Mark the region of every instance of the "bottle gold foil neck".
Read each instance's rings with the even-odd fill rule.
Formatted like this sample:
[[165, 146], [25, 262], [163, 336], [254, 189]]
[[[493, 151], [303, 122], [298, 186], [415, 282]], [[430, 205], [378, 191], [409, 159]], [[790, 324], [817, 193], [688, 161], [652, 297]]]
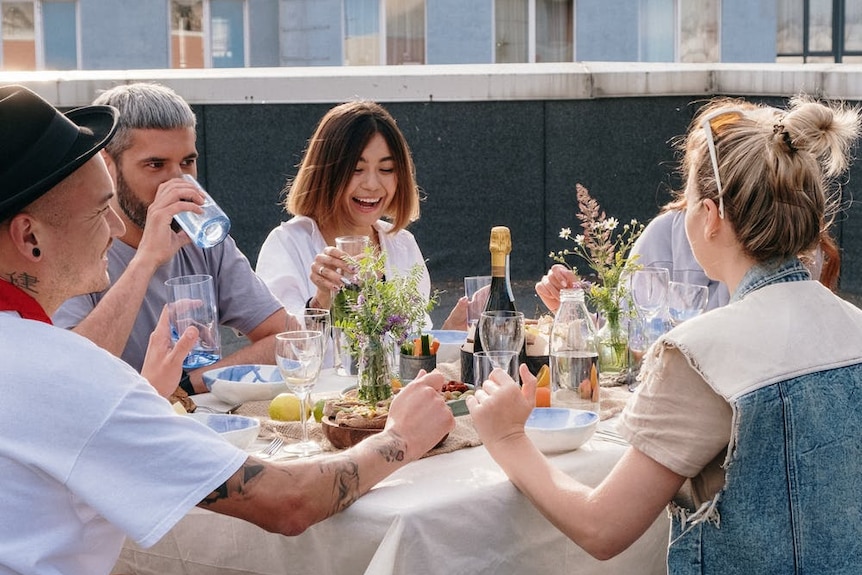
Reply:
[[510, 229], [504, 226], [496, 226], [492, 228], [490, 238], [489, 249], [492, 254], [500, 254], [505, 255], [510, 253], [512, 248]]

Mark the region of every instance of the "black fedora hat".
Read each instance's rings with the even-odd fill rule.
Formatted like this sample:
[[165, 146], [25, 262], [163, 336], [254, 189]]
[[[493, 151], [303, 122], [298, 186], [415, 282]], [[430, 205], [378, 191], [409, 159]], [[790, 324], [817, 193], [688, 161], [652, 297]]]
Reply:
[[49, 103], [27, 88], [19, 85], [0, 86], [0, 221], [9, 218], [49, 190], [80, 167], [104, 147], [115, 133], [119, 112], [111, 106], [87, 106], [70, 111], [64, 115]]

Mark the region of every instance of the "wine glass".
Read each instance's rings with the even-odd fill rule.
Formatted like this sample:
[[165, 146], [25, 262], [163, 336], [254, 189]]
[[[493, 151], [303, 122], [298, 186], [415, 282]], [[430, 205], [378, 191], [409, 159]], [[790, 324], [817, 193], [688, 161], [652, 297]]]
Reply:
[[484, 311], [479, 319], [478, 327], [483, 349], [487, 351], [511, 351], [520, 352], [524, 344], [525, 337], [524, 314], [520, 312], [506, 310]]
[[648, 320], [654, 319], [666, 308], [669, 279], [668, 269], [653, 267], [647, 267], [635, 271], [631, 277], [631, 293], [632, 299], [638, 311]]
[[699, 315], [705, 311], [708, 300], [708, 288], [705, 286], [672, 281], [668, 285], [668, 310], [672, 323], [676, 325]]
[[304, 330], [283, 332], [276, 335], [276, 344], [275, 359], [280, 372], [287, 386], [300, 400], [300, 419], [302, 430], [302, 441], [284, 447], [284, 452], [298, 457], [305, 457], [323, 451], [318, 443], [309, 439], [307, 425], [308, 414], [305, 408], [309, 395], [317, 380], [321, 366], [323, 354], [323, 334], [319, 331]]
[[323, 342], [322, 340], [324, 361], [328, 362], [327, 354], [333, 331], [330, 310], [321, 308], [306, 308], [303, 312], [299, 320], [305, 330], [314, 331], [320, 331], [323, 335]]

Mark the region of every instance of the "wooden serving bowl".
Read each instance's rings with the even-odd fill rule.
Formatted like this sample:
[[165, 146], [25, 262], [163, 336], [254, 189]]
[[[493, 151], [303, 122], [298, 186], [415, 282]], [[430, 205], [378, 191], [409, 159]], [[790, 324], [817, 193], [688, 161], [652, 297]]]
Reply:
[[[366, 438], [375, 434], [380, 433], [383, 429], [358, 428], [338, 425], [333, 419], [325, 417], [321, 421], [321, 427], [324, 435], [336, 449], [346, 449], [357, 444]], [[447, 433], [434, 448], [440, 447], [448, 437]]]
[[325, 436], [334, 447], [338, 449], [345, 449], [354, 446], [364, 439], [370, 436], [381, 432], [383, 429], [363, 428], [340, 426], [334, 420], [325, 416], [321, 421], [321, 427]]

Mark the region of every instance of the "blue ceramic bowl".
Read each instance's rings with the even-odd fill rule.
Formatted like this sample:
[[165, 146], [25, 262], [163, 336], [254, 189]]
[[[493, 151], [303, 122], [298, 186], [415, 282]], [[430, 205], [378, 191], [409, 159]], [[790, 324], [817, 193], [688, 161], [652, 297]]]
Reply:
[[289, 391], [276, 366], [272, 365], [244, 364], [223, 367], [204, 372], [202, 377], [207, 389], [219, 399], [232, 405], [243, 403], [250, 401], [271, 400], [280, 393]]
[[544, 453], [552, 453], [575, 450], [591, 438], [599, 421], [599, 417], [597, 413], [590, 411], [556, 407], [548, 408], [534, 408], [525, 424], [525, 432], [537, 448]]
[[187, 415], [217, 432], [225, 439], [232, 444], [242, 449], [246, 449], [257, 437], [260, 429], [260, 422], [254, 418], [232, 414], [222, 414], [192, 413]]

